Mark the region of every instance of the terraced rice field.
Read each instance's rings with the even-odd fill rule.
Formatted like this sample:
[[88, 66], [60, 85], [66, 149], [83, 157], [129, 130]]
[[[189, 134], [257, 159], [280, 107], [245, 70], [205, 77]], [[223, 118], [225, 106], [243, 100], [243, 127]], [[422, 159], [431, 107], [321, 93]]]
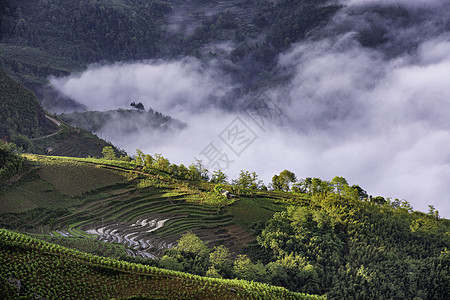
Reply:
[[[127, 252], [130, 256], [153, 257], [160, 255], [166, 249], [172, 247], [177, 239], [184, 233], [190, 230], [200, 232], [225, 227], [232, 224], [231, 215], [225, 212], [223, 208], [215, 206], [209, 206], [189, 203], [184, 199], [185, 195], [170, 196], [170, 190], [154, 188], [137, 189], [133, 187], [129, 187], [109, 193], [108, 191], [92, 195], [81, 204], [62, 214], [53, 216], [49, 226], [47, 211], [35, 211], [36, 216], [32, 218], [31, 223], [19, 225], [17, 229], [41, 234], [46, 233], [57, 236], [87, 238], [97, 238], [101, 241], [124, 244]], [[214, 244], [228, 239], [232, 244], [232, 240], [237, 238], [230, 235], [225, 236], [223, 234], [207, 241]]]
[[60, 227], [67, 226], [75, 218], [83, 218], [87, 213], [94, 216], [93, 220], [78, 223], [74, 228], [98, 236], [99, 240], [120, 243], [126, 245], [128, 253], [133, 256], [151, 257], [161, 254], [163, 250], [172, 247], [180, 235], [190, 230], [206, 228], [214, 228], [232, 224], [231, 216], [222, 212], [220, 208], [186, 203], [182, 196], [174, 197], [165, 197], [166, 191], [162, 189], [158, 192], [154, 190], [145, 191], [135, 191], [127, 195], [117, 195], [100, 199], [81, 208], [79, 212], [71, 217], [61, 221]]
[[[128, 166], [116, 165], [108, 165], [103, 162], [77, 161], [48, 157], [35, 157], [40, 162], [39, 171], [31, 178], [10, 190], [15, 195], [23, 191], [23, 187], [33, 184], [39, 187], [32, 197], [26, 197], [29, 202], [33, 203], [28, 210], [0, 210], [0, 226], [25, 232], [63, 237], [76, 237], [82, 239], [97, 239], [105, 242], [122, 244], [129, 256], [139, 256], [144, 258], [160, 256], [166, 248], [173, 247], [181, 235], [189, 231], [193, 232], [209, 245], [223, 244], [232, 251], [239, 251], [255, 238], [249, 229], [237, 222], [236, 217], [248, 219], [245, 215], [255, 212], [258, 217], [268, 215], [267, 220], [273, 213], [272, 208], [262, 200], [257, 201], [266, 206], [249, 213], [247, 201], [239, 201], [230, 207], [219, 204], [213, 205], [204, 204], [202, 200], [210, 195], [206, 188], [175, 180], [166, 174], [145, 174]], [[40, 200], [54, 194], [52, 202]], [[192, 199], [201, 199], [196, 204]]]

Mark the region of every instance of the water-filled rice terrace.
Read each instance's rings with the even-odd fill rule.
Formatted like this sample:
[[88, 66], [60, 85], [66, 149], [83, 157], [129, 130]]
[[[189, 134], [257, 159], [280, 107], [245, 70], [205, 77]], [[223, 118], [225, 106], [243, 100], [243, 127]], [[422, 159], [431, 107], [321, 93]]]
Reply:
[[[56, 227], [67, 230], [61, 234], [76, 236], [98, 236], [99, 240], [103, 241], [120, 243], [127, 246], [127, 252], [133, 256], [151, 257], [172, 246], [182, 233], [191, 230], [198, 230], [216, 228], [231, 225], [231, 216], [227, 214], [219, 207], [201, 205], [188, 203], [183, 199], [185, 195], [172, 195], [163, 189], [149, 188], [143, 191], [133, 190], [125, 190], [123, 193], [105, 197], [88, 203], [79, 208], [78, 212], [66, 217], [61, 218], [55, 222]], [[217, 242], [228, 237], [222, 233], [208, 242]], [[75, 222], [81, 219], [88, 220]]]

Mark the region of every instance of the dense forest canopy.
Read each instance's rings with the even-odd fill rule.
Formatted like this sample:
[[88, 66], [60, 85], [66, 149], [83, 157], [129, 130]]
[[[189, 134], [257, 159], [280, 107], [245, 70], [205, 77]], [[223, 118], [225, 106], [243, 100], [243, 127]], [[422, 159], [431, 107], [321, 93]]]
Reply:
[[[321, 1], [322, 5], [310, 0], [282, 1], [278, 4], [272, 4], [267, 1], [252, 1], [236, 2], [237, 7], [243, 6], [235, 11], [232, 7], [227, 10], [210, 14], [204, 9], [194, 17], [198, 25], [191, 36], [170, 29], [171, 21], [170, 17], [174, 6], [181, 5], [175, 1], [138, 1], [122, 0], [116, 1], [102, 0], [80, 1], [58, 0], [45, 0], [33, 1], [3, 1], [1, 9], [0, 66], [22, 82], [33, 86], [37, 83], [41, 85], [46, 83], [46, 77], [50, 75], [63, 75], [81, 68], [89, 63], [123, 61], [157, 58], [173, 58], [189, 55], [208, 57], [208, 52], [204, 53], [205, 48], [210, 42], [230, 41], [238, 45], [228, 57], [236, 63], [233, 69], [241, 65], [246, 66], [239, 71], [248, 71], [239, 78], [241, 80], [273, 63], [276, 55], [292, 43], [304, 38], [307, 32], [325, 23], [340, 6], [326, 5], [327, 1]], [[186, 4], [191, 9], [209, 5], [208, 1], [199, 0]], [[261, 42], [249, 42], [253, 39], [263, 37]]]

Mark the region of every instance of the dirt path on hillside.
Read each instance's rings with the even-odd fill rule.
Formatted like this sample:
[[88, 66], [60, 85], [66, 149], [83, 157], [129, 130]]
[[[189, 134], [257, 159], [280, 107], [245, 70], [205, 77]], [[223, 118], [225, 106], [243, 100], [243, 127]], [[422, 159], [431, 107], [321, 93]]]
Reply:
[[10, 178], [5, 184], [5, 186], [11, 186], [16, 183], [22, 178], [26, 175], [40, 168], [37, 167], [29, 167], [31, 168], [19, 174], [17, 174]]
[[58, 126], [58, 130], [55, 132], [51, 134], [44, 136], [35, 138], [31, 138], [31, 140], [38, 140], [50, 137], [55, 135], [61, 132], [60, 125], [61, 127], [61, 122], [60, 122], [54, 118], [47, 115], [45, 115], [46, 118], [51, 121]]

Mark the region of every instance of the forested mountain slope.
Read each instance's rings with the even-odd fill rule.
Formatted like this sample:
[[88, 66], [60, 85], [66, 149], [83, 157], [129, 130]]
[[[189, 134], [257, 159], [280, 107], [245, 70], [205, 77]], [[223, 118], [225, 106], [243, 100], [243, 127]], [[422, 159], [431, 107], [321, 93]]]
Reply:
[[57, 75], [66, 74], [86, 64], [103, 60], [127, 60], [153, 57], [159, 52], [160, 29], [157, 23], [170, 7], [157, 1], [80, 1], [58, 0], [30, 1], [7, 1], [3, 5], [2, 11], [1, 38], [2, 66], [23, 82], [28, 83], [38, 82], [43, 83], [43, 79], [50, 74]]
[[45, 117], [45, 112], [39, 104], [34, 94], [29, 90], [11, 78], [2, 70], [0, 70], [0, 139], [15, 140], [21, 136], [31, 138], [49, 134], [57, 130], [57, 126]]
[[[84, 68], [87, 64], [105, 61], [109, 62], [161, 58], [173, 58], [192, 55], [205, 58], [225, 54], [225, 59], [230, 59], [237, 64], [227, 65], [235, 75], [242, 75], [237, 79], [242, 81], [252, 73], [238, 74], [236, 67], [241, 72], [249, 69], [256, 74], [261, 71], [270, 69], [276, 55], [291, 44], [305, 37], [307, 33], [323, 25], [340, 7], [326, 1], [298, 0], [273, 3], [269, 1], [234, 1], [220, 2], [199, 0], [186, 2], [171, 0], [133, 1], [129, 0], [73, 1], [65, 0], [15, 1], [7, 0], [0, 8], [2, 19], [0, 41], [0, 66], [17, 79], [39, 92], [39, 87], [46, 84], [46, 77], [50, 75], [59, 76]], [[213, 50], [216, 45], [224, 42], [235, 44], [233, 52]]]

